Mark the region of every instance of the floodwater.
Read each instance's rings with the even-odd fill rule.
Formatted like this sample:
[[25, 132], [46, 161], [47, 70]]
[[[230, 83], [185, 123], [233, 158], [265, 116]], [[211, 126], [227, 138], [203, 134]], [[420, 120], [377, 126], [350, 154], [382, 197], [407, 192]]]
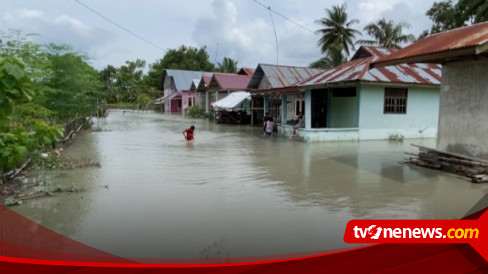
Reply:
[[[151, 112], [147, 113], [127, 112], [112, 110], [107, 118], [95, 123], [103, 130], [79, 135], [63, 155], [72, 159], [92, 158], [100, 162], [101, 168], [92, 167], [59, 171], [44, 171], [39, 180], [45, 180], [52, 185], [73, 186], [84, 190], [76, 193], [58, 193], [52, 197], [26, 201], [23, 205], [12, 207], [18, 213], [48, 228], [88, 245], [113, 254], [130, 258], [221, 258], [284, 254], [326, 250], [348, 247], [342, 240], [347, 221], [354, 219], [455, 219], [463, 217], [488, 191], [488, 185], [474, 184], [463, 178], [405, 164], [405, 151], [417, 152], [409, 143], [416, 143], [434, 147], [435, 140], [405, 140], [403, 144], [384, 141], [305, 143], [276, 136], [263, 136], [261, 128], [257, 127], [215, 124], [203, 119], [193, 119]], [[192, 124], [196, 126], [194, 143], [186, 143], [181, 132]]]

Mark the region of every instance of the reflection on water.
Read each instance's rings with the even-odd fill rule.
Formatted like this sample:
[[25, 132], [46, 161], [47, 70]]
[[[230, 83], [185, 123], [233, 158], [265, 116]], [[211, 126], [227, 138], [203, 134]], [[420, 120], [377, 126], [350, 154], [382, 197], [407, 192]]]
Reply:
[[[380, 141], [318, 143], [309, 144], [274, 136], [263, 136], [261, 127], [218, 125], [208, 121], [154, 113], [124, 113], [113, 110], [107, 118], [98, 122], [103, 131], [79, 135], [73, 144], [64, 154], [74, 159], [93, 157], [101, 162], [102, 168], [88, 168], [44, 173], [41, 179], [64, 186], [73, 184], [86, 190], [78, 193], [62, 193], [53, 197], [30, 201], [12, 209], [33, 220], [55, 231], [96, 248], [121, 256], [135, 258], [222, 258], [292, 253], [334, 249], [348, 246], [342, 240], [346, 223], [351, 219], [409, 219], [413, 218], [432, 219], [460, 218], [480, 199], [488, 192], [488, 186], [469, 182], [458, 177], [404, 164], [404, 151], [413, 151], [408, 140], [403, 144]], [[192, 124], [196, 126], [195, 142], [186, 142], [180, 132]], [[428, 146], [435, 146], [435, 140], [414, 140]]]

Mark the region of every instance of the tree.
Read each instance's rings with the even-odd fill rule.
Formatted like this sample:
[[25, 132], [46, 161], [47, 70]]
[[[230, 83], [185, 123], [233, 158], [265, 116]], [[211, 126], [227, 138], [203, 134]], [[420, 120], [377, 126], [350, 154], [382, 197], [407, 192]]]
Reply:
[[209, 61], [209, 57], [205, 46], [199, 49], [195, 47], [182, 45], [179, 49], [171, 49], [167, 51], [163, 58], [154, 63], [149, 66], [149, 71], [147, 76], [145, 79], [147, 85], [154, 88], [161, 90], [162, 77], [164, 69], [176, 69], [200, 71], [207, 71], [211, 72], [215, 70], [214, 64]]
[[222, 63], [218, 63], [217, 67], [217, 71], [219, 72], [228, 73], [237, 73], [238, 69], [237, 68], [237, 64], [238, 62], [230, 58], [226, 57], [225, 56]]
[[477, 23], [481, 22], [488, 21], [488, 1], [486, 0], [460, 0], [457, 5], [456, 8], [463, 14], [463, 18], [468, 20], [471, 16], [473, 19], [473, 23]]
[[101, 83], [102, 81], [102, 91], [103, 101], [107, 102], [108, 103], [117, 103], [118, 101], [117, 93], [115, 88], [117, 69], [111, 65], [109, 65], [105, 68], [103, 69], [99, 72]]
[[363, 29], [376, 40], [362, 40], [358, 41], [359, 44], [372, 45], [376, 45], [388, 48], [401, 48], [400, 44], [405, 43], [412, 42], [416, 40], [412, 34], [403, 34], [403, 28], [410, 28], [409, 24], [404, 22], [396, 24], [391, 20], [388, 21], [384, 18], [375, 23], [370, 23]]
[[310, 67], [315, 68], [323, 68], [327, 69], [335, 67], [346, 62], [347, 60], [345, 56], [343, 54], [343, 49], [341, 45], [339, 44], [335, 44], [330, 46], [326, 53], [326, 56], [325, 56], [314, 62], [309, 65]]
[[318, 44], [321, 49], [321, 52], [325, 54], [329, 48], [333, 45], [337, 44], [341, 44], [348, 57], [350, 53], [349, 48], [354, 49], [354, 45], [353, 41], [356, 34], [361, 34], [359, 31], [349, 27], [352, 26], [351, 25], [360, 21], [354, 19], [348, 22], [348, 16], [346, 12], [346, 5], [343, 4], [342, 6], [333, 6], [332, 9], [325, 9], [327, 16], [315, 21], [317, 23], [323, 26], [324, 28], [317, 30], [316, 33], [320, 34], [321, 38], [319, 39]]
[[24, 70], [24, 64], [17, 58], [6, 58], [0, 57], [0, 127], [3, 126], [3, 123], [8, 115], [12, 114], [14, 105], [20, 103], [28, 101], [32, 98], [33, 92], [31, 88], [30, 81]]
[[143, 92], [146, 88], [143, 82], [143, 71], [146, 64], [144, 60], [137, 59], [136, 61], [126, 61], [126, 65], [121, 66], [117, 71], [116, 78], [116, 85], [117, 91], [121, 97], [120, 99], [126, 102], [134, 102], [138, 95], [138, 94]]
[[445, 0], [447, 1], [435, 2], [433, 5], [425, 14], [435, 23], [431, 28], [431, 34], [445, 31], [464, 26], [464, 22], [466, 21], [465, 17], [457, 6], [453, 5], [452, 0]]
[[101, 88], [98, 72], [86, 62], [87, 57], [79, 53], [73, 51], [72, 48], [66, 45], [59, 45], [51, 44], [47, 46], [48, 53], [47, 57], [51, 64], [43, 83], [47, 88], [41, 101], [41, 104], [52, 111], [57, 117], [63, 121], [73, 118], [91, 114], [95, 108], [96, 99], [98, 93]]

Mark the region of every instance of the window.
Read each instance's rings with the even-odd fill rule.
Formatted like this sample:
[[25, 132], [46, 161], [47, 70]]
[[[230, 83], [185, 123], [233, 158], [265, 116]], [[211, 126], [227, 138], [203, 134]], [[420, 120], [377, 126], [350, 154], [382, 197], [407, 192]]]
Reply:
[[404, 88], [385, 88], [384, 105], [384, 113], [387, 114], [406, 114], [408, 89]]
[[187, 105], [190, 107], [194, 104], [192, 104], [193, 98], [192, 97], [188, 97]]
[[300, 112], [304, 114], [305, 106], [305, 102], [303, 98], [300, 98], [295, 100], [295, 116], [298, 116]]

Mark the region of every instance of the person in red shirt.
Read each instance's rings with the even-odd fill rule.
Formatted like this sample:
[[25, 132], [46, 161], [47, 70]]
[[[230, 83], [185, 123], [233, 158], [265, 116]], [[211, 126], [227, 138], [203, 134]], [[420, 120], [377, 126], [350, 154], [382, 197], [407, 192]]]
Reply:
[[195, 127], [192, 125], [190, 128], [186, 129], [182, 132], [183, 135], [187, 141], [193, 141], [194, 139], [194, 133]]

